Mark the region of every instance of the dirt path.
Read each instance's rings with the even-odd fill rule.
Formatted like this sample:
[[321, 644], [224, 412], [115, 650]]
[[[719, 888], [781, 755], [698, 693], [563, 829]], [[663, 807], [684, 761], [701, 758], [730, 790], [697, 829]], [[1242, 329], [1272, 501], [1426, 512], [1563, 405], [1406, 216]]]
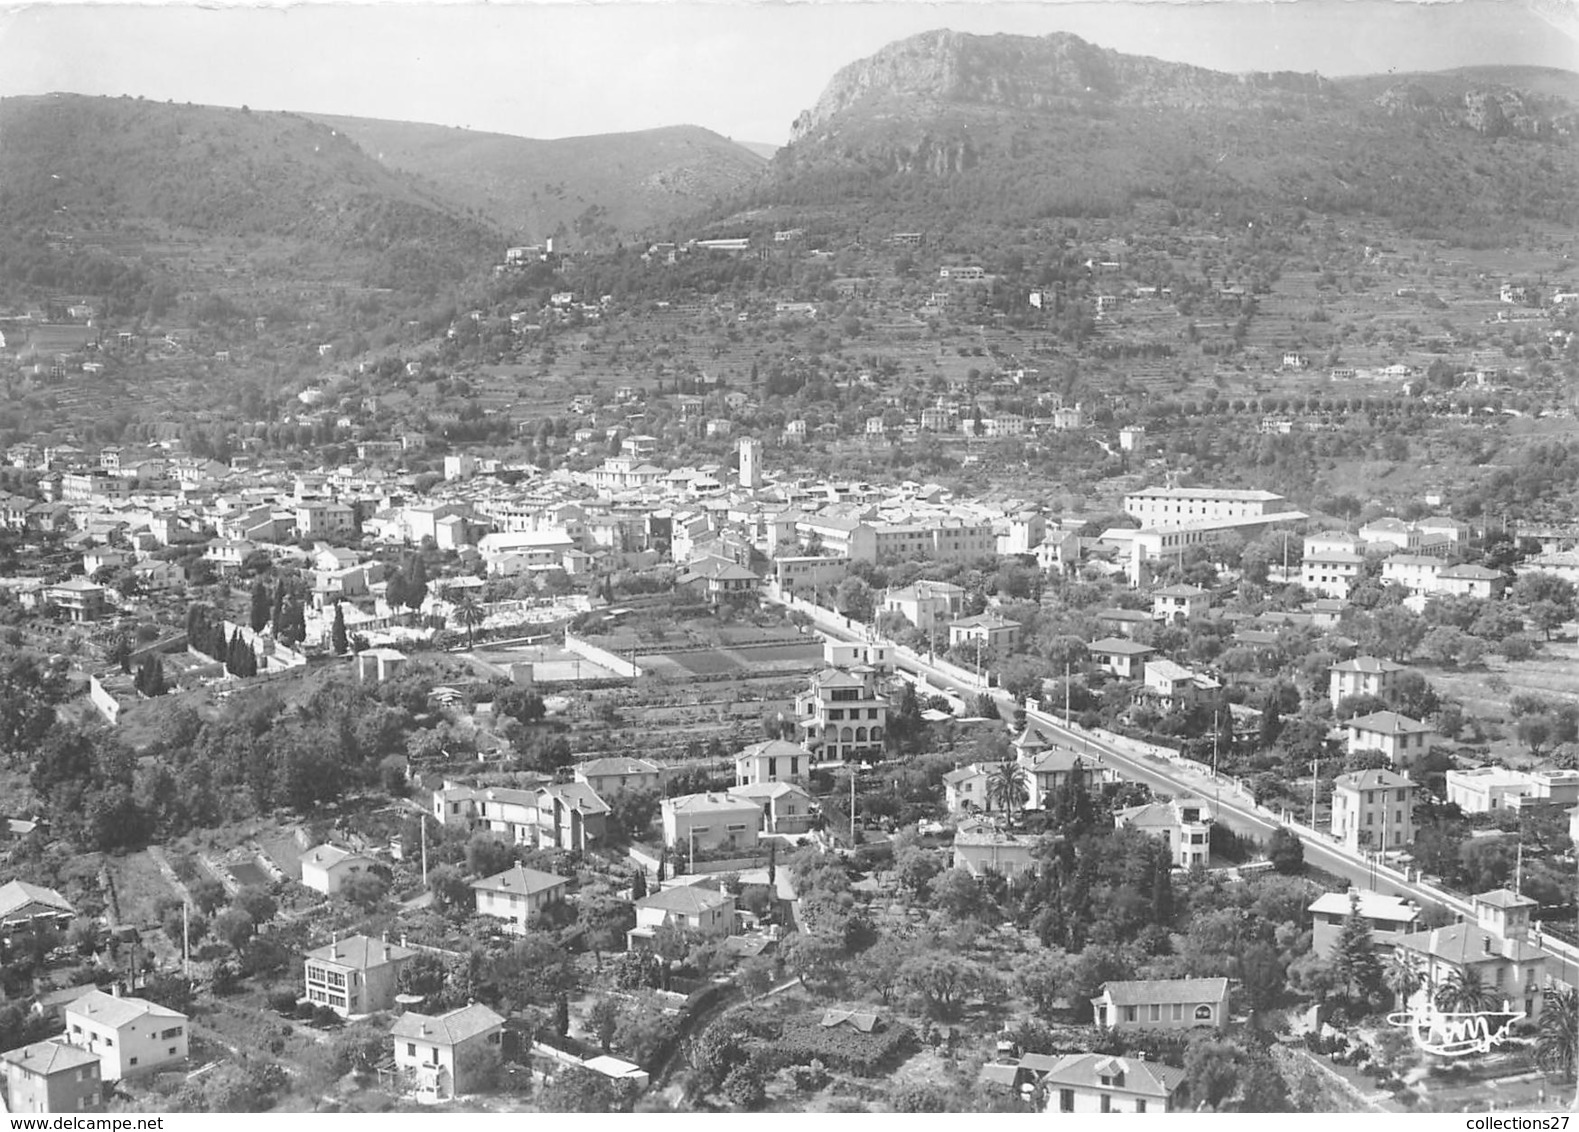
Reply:
[[163, 847], [150, 845], [147, 851], [165, 879], [186, 904], [193, 903], [191, 892], [177, 874], [170, 863]]

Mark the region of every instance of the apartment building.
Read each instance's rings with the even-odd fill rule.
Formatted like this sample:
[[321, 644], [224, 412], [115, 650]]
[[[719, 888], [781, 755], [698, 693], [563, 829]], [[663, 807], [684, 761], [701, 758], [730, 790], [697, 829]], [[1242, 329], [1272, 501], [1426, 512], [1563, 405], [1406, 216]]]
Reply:
[[1365, 562], [1363, 555], [1344, 549], [1323, 549], [1313, 553], [1307, 552], [1301, 563], [1301, 583], [1306, 590], [1340, 601], [1347, 601], [1350, 593], [1358, 581]]
[[400, 971], [418, 953], [414, 950], [363, 935], [354, 935], [306, 953], [304, 957], [304, 988], [307, 999], [314, 1005], [326, 1005], [344, 1017], [394, 1009]]
[[1378, 768], [1342, 775], [1335, 780], [1332, 794], [1330, 828], [1332, 834], [1352, 852], [1399, 850], [1413, 843], [1416, 832], [1414, 815], [1417, 787], [1411, 779], [1394, 771]]
[[1398, 675], [1406, 670], [1405, 666], [1389, 660], [1368, 656], [1362, 656], [1333, 665], [1330, 669], [1329, 693], [1332, 706], [1336, 709], [1344, 698], [1364, 695], [1390, 701], [1394, 699]]
[[1261, 517], [1286, 510], [1285, 497], [1267, 491], [1206, 488], [1148, 488], [1127, 495], [1124, 500], [1124, 511], [1139, 520], [1143, 527], [1177, 526], [1196, 521]]
[[1393, 711], [1383, 711], [1349, 719], [1342, 725], [1347, 733], [1346, 752], [1352, 754], [1367, 750], [1380, 751], [1392, 766], [1406, 769], [1429, 752], [1432, 745], [1433, 733], [1430, 726]]

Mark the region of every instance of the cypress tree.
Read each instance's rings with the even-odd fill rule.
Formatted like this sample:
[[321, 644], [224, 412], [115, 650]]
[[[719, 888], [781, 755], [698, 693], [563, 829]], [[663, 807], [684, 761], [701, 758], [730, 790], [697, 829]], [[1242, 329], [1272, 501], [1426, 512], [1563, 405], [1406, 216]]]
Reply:
[[274, 625], [277, 633], [279, 629], [286, 595], [286, 587], [282, 581], [276, 585], [273, 596], [272, 609], [270, 620]]
[[1164, 927], [1171, 925], [1174, 914], [1174, 895], [1172, 887], [1172, 864], [1170, 851], [1166, 846], [1159, 844], [1155, 852], [1152, 894], [1154, 924]]
[[254, 585], [251, 597], [251, 611], [250, 624], [253, 632], [261, 632], [269, 623], [271, 611], [270, 594], [260, 578]]
[[642, 900], [647, 894], [647, 886], [645, 869], [638, 869], [633, 878], [632, 889], [632, 901]]
[[334, 618], [332, 629], [332, 645], [335, 655], [345, 655], [350, 647], [343, 612], [343, 608], [340, 603], [336, 601]]
[[428, 589], [425, 561], [420, 554], [413, 557], [408, 574], [405, 598], [405, 605], [414, 610], [420, 607], [426, 598]]

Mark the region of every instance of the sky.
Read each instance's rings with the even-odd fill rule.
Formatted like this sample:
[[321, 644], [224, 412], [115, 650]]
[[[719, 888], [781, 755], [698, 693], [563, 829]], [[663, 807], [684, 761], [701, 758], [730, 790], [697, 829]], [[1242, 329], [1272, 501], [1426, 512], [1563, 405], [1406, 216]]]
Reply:
[[812, 105], [837, 69], [905, 36], [940, 27], [985, 34], [1073, 32], [1101, 46], [1229, 71], [1288, 70], [1332, 75], [1437, 69], [1486, 63], [1523, 63], [1579, 70], [1579, 0], [1045, 0], [1029, 4], [982, 0], [936, 4], [897, 0], [652, 0], [588, 2], [306, 3], [273, 6], [206, 0], [204, 4], [24, 3], [0, 12], [0, 97], [61, 91], [417, 121], [545, 139], [694, 123], [742, 141], [783, 143], [797, 114]]

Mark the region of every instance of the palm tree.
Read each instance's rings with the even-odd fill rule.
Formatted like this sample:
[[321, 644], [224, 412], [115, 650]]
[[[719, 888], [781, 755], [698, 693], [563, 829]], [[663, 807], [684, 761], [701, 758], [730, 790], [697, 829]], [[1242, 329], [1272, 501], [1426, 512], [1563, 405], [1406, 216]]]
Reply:
[[1579, 1055], [1579, 992], [1566, 987], [1558, 987], [1545, 994], [1536, 1037], [1536, 1057], [1538, 1065], [1549, 1075], [1565, 1079], [1573, 1076]]
[[1410, 998], [1420, 989], [1424, 982], [1424, 977], [1410, 952], [1395, 948], [1384, 972], [1384, 978], [1387, 986], [1394, 993], [1396, 1005], [1401, 1008], [1405, 1006]]
[[986, 784], [987, 801], [991, 804], [996, 804], [1005, 812], [1009, 825], [1013, 826], [1015, 810], [1024, 806], [1028, 789], [1028, 780], [1024, 768], [1013, 760], [1002, 763]]
[[485, 617], [485, 613], [474, 594], [467, 592], [455, 603], [454, 610], [456, 617], [467, 630], [468, 638], [468, 651], [474, 646], [474, 628], [481, 624]]
[[1491, 989], [1483, 983], [1480, 971], [1475, 967], [1465, 966], [1453, 972], [1437, 991], [1436, 1002], [1437, 1007], [1446, 1012], [1472, 1013], [1494, 1009], [1496, 1005]]

